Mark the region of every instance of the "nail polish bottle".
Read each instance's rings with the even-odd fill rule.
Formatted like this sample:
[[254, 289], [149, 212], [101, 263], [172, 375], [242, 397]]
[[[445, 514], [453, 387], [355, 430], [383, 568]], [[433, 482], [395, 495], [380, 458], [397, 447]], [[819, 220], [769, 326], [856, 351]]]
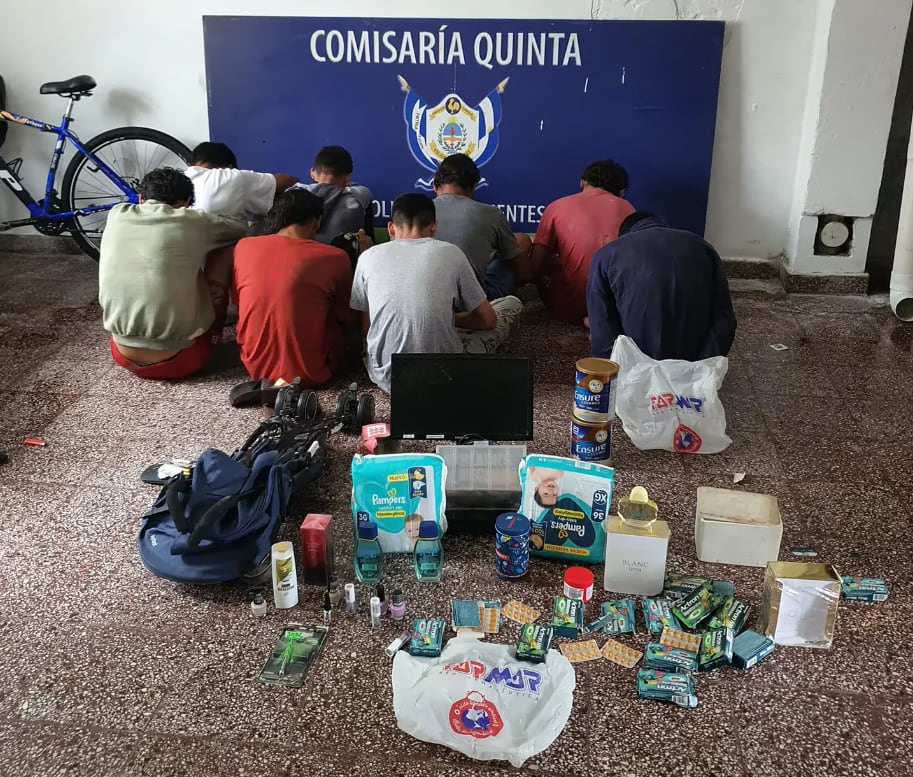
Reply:
[[265, 617], [267, 610], [267, 605], [263, 595], [258, 591], [254, 596], [251, 606], [252, 615], [255, 617]]
[[348, 582], [344, 587], [345, 592], [346, 616], [352, 616], [356, 614], [356, 593], [354, 584]]
[[324, 592], [323, 612], [323, 621], [324, 625], [329, 626], [331, 622], [332, 612], [332, 608], [330, 596], [330, 592], [328, 591]]
[[381, 616], [385, 616], [389, 614], [388, 604], [385, 595], [385, 589], [383, 583], [377, 583], [375, 590], [375, 596], [379, 599]]
[[381, 626], [381, 611], [380, 600], [376, 596], [370, 598], [370, 621], [371, 627], [375, 628]]
[[406, 606], [403, 592], [399, 587], [395, 587], [392, 592], [391, 599], [391, 603], [389, 608], [389, 612], [392, 619], [398, 621], [404, 618]]
[[329, 578], [327, 590], [329, 594], [332, 607], [337, 608], [343, 603], [343, 591], [339, 585], [338, 579], [334, 575]]

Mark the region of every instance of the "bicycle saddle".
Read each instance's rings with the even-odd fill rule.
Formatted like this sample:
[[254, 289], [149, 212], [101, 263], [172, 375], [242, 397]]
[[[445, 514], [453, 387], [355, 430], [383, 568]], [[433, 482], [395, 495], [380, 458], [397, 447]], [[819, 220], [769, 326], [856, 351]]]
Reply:
[[64, 81], [53, 82], [49, 82], [42, 84], [39, 91], [41, 95], [50, 94], [58, 94], [62, 95], [71, 94], [86, 94], [97, 85], [95, 79], [87, 75], [80, 75]]

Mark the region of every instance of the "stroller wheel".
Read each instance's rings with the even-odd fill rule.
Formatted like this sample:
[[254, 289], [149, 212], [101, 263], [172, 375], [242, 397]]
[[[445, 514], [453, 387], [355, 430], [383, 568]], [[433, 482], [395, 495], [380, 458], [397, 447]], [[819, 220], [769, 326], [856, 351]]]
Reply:
[[345, 418], [351, 399], [349, 390], [345, 390], [339, 394], [337, 401], [336, 412], [336, 416], [341, 419]]
[[292, 398], [292, 388], [289, 386], [284, 386], [277, 392], [274, 407], [276, 415], [282, 415], [292, 408], [287, 406], [289, 405]]
[[299, 420], [306, 421], [310, 421], [315, 419], [318, 411], [318, 397], [316, 392], [305, 390], [299, 395], [297, 405], [297, 416]]
[[352, 432], [358, 432], [364, 426], [374, 422], [375, 416], [375, 406], [374, 397], [368, 393], [358, 398], [355, 416], [356, 429]]

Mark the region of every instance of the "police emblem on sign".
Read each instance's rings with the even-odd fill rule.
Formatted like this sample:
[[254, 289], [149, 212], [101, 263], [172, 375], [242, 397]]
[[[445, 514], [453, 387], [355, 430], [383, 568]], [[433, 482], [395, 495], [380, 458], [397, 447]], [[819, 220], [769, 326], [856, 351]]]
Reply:
[[[476, 107], [469, 107], [459, 95], [452, 93], [446, 95], [437, 105], [430, 105], [414, 92], [406, 80], [399, 75], [399, 83], [406, 96], [404, 106], [404, 117], [407, 127], [407, 140], [412, 155], [421, 166], [433, 173], [444, 158], [461, 152], [470, 156], [480, 168], [493, 157], [498, 147], [498, 130], [502, 114], [500, 97], [509, 79], [503, 79]], [[416, 187], [428, 190], [432, 189], [432, 179], [420, 179], [416, 181]], [[479, 185], [485, 185], [483, 178]]]

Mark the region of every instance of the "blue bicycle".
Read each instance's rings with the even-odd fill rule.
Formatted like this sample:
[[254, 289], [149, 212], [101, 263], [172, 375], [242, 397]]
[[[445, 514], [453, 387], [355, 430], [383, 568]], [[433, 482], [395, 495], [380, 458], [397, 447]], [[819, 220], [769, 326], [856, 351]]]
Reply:
[[[26, 189], [20, 177], [21, 159], [6, 160], [0, 155], [0, 179], [29, 211], [30, 218], [0, 222], [0, 231], [29, 226], [46, 235], [58, 235], [68, 230], [86, 254], [97, 260], [101, 238], [109, 209], [122, 202], [138, 202], [137, 186], [148, 171], [165, 166], [183, 168], [189, 164], [191, 151], [177, 139], [156, 130], [140, 127], [124, 127], [104, 132], [84, 143], [69, 128], [75, 103], [91, 94], [97, 83], [91, 76], [81, 75], [65, 81], [44, 83], [40, 88], [40, 94], [57, 95], [69, 100], [60, 124], [56, 126], [5, 110], [5, 87], [0, 77], [0, 147], [4, 141], [9, 122], [58, 136], [51, 160], [44, 197], [37, 202]], [[60, 194], [55, 187], [58, 167], [68, 140], [77, 152], [66, 168]]]

